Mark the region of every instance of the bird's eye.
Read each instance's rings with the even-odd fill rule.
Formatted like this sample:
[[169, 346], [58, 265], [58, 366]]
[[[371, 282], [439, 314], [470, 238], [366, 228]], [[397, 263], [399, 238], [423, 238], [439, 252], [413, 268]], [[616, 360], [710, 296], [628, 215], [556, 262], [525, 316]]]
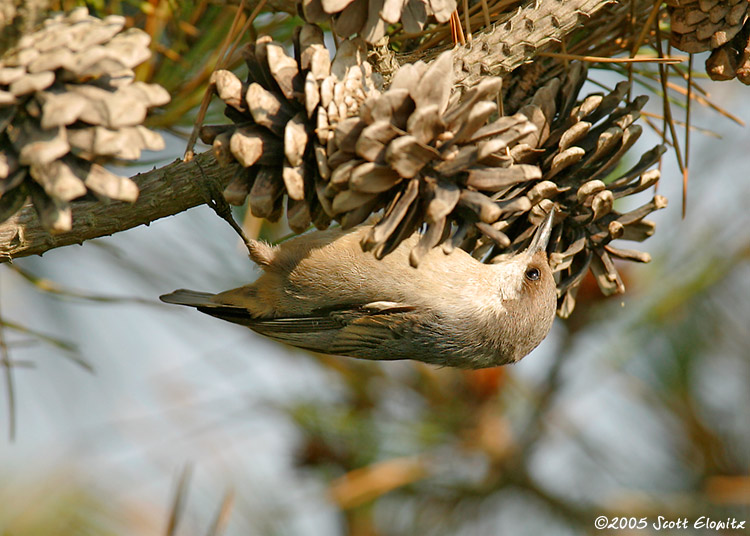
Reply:
[[530, 268], [526, 271], [525, 275], [527, 279], [534, 281], [538, 280], [540, 276], [540, 271], [536, 268]]

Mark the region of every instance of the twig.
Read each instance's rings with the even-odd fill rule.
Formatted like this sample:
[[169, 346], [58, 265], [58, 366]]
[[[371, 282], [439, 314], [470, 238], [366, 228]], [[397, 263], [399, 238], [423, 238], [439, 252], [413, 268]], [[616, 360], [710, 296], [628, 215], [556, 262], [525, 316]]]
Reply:
[[71, 231], [57, 235], [51, 235], [41, 224], [33, 207], [28, 205], [0, 225], [0, 263], [7, 262], [12, 259], [30, 255], [37, 255], [58, 247], [81, 243], [90, 239], [109, 235], [176, 214], [205, 202], [205, 191], [202, 183], [207, 180], [221, 186], [226, 185], [237, 170], [232, 166], [220, 167], [211, 153], [207, 152], [197, 156], [193, 162], [176, 161], [159, 169], [137, 175], [132, 179], [139, 185], [140, 193], [138, 200], [131, 204], [122, 202], [102, 203], [95, 201], [75, 202], [73, 206], [73, 225]]

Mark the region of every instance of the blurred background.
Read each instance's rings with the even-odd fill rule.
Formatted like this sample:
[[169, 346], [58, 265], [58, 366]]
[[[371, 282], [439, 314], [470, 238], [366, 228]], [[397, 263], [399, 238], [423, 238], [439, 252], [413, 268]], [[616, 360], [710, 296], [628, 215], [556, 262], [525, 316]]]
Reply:
[[[3, 362], [0, 390], [0, 535], [283, 535], [449, 535], [648, 533], [658, 518], [689, 519], [690, 527], [674, 534], [742, 534], [750, 531], [692, 528], [694, 519], [750, 521], [750, 185], [750, 131], [705, 106], [693, 106], [687, 217], [681, 219], [681, 175], [670, 153], [664, 158], [659, 193], [671, 199], [670, 207], [653, 215], [658, 232], [642, 246], [654, 258], [650, 264], [621, 266], [627, 293], [604, 299], [593, 280], [584, 282], [572, 317], [557, 322], [541, 346], [517, 365], [471, 372], [442, 369], [411, 362], [381, 363], [314, 355], [280, 346], [240, 327], [158, 302], [158, 295], [183, 287], [216, 292], [252, 281], [258, 274], [233, 230], [206, 206], [113, 236], [0, 265], [0, 311], [10, 363]], [[170, 11], [172, 4], [155, 2], [131, 10], [131, 23], [154, 35], [156, 58], [138, 75], [168, 87], [174, 100], [151, 124], [165, 130], [167, 150], [122, 173], [132, 174], [179, 158], [232, 11], [201, 3], [183, 5], [183, 11]], [[700, 80], [711, 99], [740, 119], [750, 120], [745, 87]], [[259, 16], [254, 28], [287, 43], [297, 19], [283, 14]], [[648, 518], [650, 529], [597, 531], [593, 521], [599, 516]], [[648, 130], [623, 165], [631, 165], [660, 139]], [[610, 87], [620, 79], [613, 71], [590, 71], [590, 77]], [[282, 226], [263, 226], [261, 235], [273, 241], [288, 233]], [[123, 8], [119, 4], [95, 6], [101, 14]], [[209, 111], [209, 122], [221, 121], [219, 105]], [[645, 110], [661, 115], [659, 96]]]

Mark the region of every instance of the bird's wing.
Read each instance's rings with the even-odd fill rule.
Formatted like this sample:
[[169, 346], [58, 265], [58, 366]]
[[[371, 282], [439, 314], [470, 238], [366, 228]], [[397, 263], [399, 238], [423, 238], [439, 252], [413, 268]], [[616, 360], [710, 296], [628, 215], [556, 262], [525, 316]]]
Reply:
[[294, 346], [323, 353], [363, 357], [371, 355], [385, 340], [392, 340], [400, 337], [398, 318], [413, 311], [413, 307], [401, 303], [391, 302], [374, 302], [369, 304], [316, 311], [314, 316], [265, 319], [251, 319], [246, 325], [258, 333]]
[[[247, 327], [263, 335], [293, 346], [323, 353], [371, 358], [390, 341], [400, 339], [413, 324], [414, 307], [403, 303], [382, 301], [359, 305], [350, 305], [327, 309], [317, 309], [307, 316], [272, 318], [256, 318], [244, 307], [217, 303], [212, 300], [213, 294], [197, 292], [182, 289], [161, 297], [162, 301], [194, 307], [205, 314]], [[381, 358], [388, 359], [387, 354]]]
[[[405, 350], [412, 343], [409, 333], [415, 328], [419, 315], [411, 311], [399, 308], [392, 311], [387, 311], [376, 314], [363, 315], [347, 325], [338, 332], [329, 349], [328, 353], [366, 358], [395, 359], [403, 358], [402, 354], [394, 355], [385, 349], [401, 348]], [[392, 344], [400, 339], [401, 344]]]

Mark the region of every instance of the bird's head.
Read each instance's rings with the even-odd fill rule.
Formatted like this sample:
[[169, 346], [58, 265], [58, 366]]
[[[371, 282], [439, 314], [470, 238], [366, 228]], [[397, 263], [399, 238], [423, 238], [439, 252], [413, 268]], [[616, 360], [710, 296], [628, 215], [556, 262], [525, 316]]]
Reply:
[[507, 346], [509, 341], [513, 341], [510, 361], [518, 360], [537, 346], [550, 330], [555, 315], [556, 305], [556, 285], [548, 259], [546, 249], [550, 238], [554, 217], [554, 209], [539, 227], [527, 249], [511, 257], [496, 263], [493, 268], [497, 275], [497, 286], [502, 302], [500, 320], [502, 328], [502, 339]]
[[553, 209], [537, 229], [528, 248], [512, 257], [503, 259], [495, 264], [497, 271], [501, 278], [500, 285], [500, 293], [504, 301], [510, 301], [537, 296], [546, 297], [548, 302], [555, 293], [555, 283], [546, 250], [550, 238], [554, 217]]

